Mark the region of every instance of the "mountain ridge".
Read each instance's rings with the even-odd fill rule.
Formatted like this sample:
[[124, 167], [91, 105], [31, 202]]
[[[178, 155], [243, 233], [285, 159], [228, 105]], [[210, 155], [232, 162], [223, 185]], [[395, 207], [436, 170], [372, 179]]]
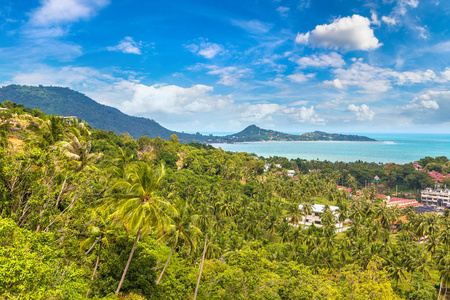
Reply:
[[162, 126], [153, 119], [126, 115], [116, 108], [101, 104], [81, 93], [66, 87], [48, 86], [30, 86], [13, 84], [0, 88], [0, 101], [8, 100], [32, 108], [36, 108], [47, 114], [70, 116], [75, 116], [86, 121], [94, 128], [115, 132], [116, 134], [128, 133], [135, 139], [146, 135], [152, 138], [159, 137], [166, 140], [170, 139], [171, 135], [176, 134], [181, 142], [189, 142], [193, 140], [206, 143], [228, 143], [258, 141], [308, 141], [323, 140], [328, 141], [332, 140], [347, 141], [376, 141], [365, 136], [333, 134], [318, 131], [298, 135], [288, 134], [273, 130], [263, 129], [253, 124], [238, 133], [222, 136], [195, 134], [173, 131]]

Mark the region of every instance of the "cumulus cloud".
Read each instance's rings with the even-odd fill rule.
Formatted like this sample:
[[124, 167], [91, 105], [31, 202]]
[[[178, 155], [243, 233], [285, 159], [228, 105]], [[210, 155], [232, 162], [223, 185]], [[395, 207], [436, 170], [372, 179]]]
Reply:
[[398, 72], [388, 68], [382, 68], [369, 65], [357, 60], [347, 69], [340, 68], [333, 71], [335, 73], [336, 77], [344, 87], [350, 85], [359, 87], [370, 93], [379, 93], [384, 92], [392, 88], [392, 85], [404, 85], [422, 83], [436, 80], [437, 76], [432, 70], [420, 71], [412, 71]]
[[186, 46], [187, 49], [194, 54], [196, 54], [202, 56], [206, 58], [211, 59], [220, 54], [224, 52], [224, 47], [221, 45], [214, 43], [207, 42], [206, 40], [200, 39], [200, 43], [193, 43]]
[[418, 96], [413, 99], [410, 103], [403, 107], [405, 109], [420, 111], [427, 110], [438, 110], [440, 107], [438, 103], [439, 101], [448, 102], [450, 99], [450, 91], [429, 91], [425, 93]]
[[450, 81], [450, 69], [448, 66], [444, 71], [440, 73], [440, 77], [435, 81], [441, 82], [445, 82]]
[[252, 34], [264, 34], [270, 31], [274, 25], [270, 23], [260, 22], [262, 21], [256, 20], [252, 20], [248, 21], [242, 20], [232, 20], [231, 23], [233, 25], [239, 27]]
[[281, 105], [272, 103], [254, 104], [247, 104], [241, 108], [245, 110], [240, 116], [243, 120], [251, 122], [272, 121], [275, 115], [286, 117], [295, 122], [302, 123], [306, 123], [316, 125], [323, 125], [327, 122], [318, 115], [313, 106], [309, 107], [302, 106], [297, 108], [298, 105], [303, 105], [305, 104], [304, 100], [290, 105]]
[[133, 92], [132, 98], [122, 103], [121, 106], [124, 112], [144, 114], [157, 112], [169, 114], [199, 113], [208, 112], [226, 107], [232, 103], [231, 96], [212, 95], [213, 87], [204, 85], [195, 85], [189, 88], [185, 88], [173, 85], [156, 85], [148, 86], [141, 84], [131, 83]]
[[293, 121], [301, 123], [306, 123], [318, 125], [325, 125], [326, 121], [317, 114], [314, 108], [314, 106], [308, 107], [310, 108], [305, 107], [297, 108], [293, 107], [284, 109], [283, 112], [285, 114], [293, 120]]
[[287, 76], [290, 80], [290, 81], [298, 83], [302, 83], [307, 81], [315, 77], [315, 74], [305, 74], [301, 72], [298, 72]]
[[334, 67], [341, 67], [346, 64], [344, 60], [343, 60], [341, 55], [335, 52], [331, 52], [333, 53], [325, 54], [325, 53], [302, 57], [296, 61], [300, 68], [308, 68], [315, 67], [319, 68]]
[[267, 121], [271, 121], [272, 119], [272, 114], [278, 113], [281, 109], [280, 105], [276, 104], [255, 104], [253, 105], [248, 105], [240, 116], [243, 120], [250, 122], [259, 122], [264, 120]]
[[450, 110], [450, 91], [446, 90], [429, 90], [415, 97], [406, 105], [402, 107], [403, 111], [403, 115], [408, 116], [411, 120], [412, 123], [421, 124], [433, 124], [446, 123], [450, 122], [450, 116], [448, 113]]
[[364, 121], [368, 121], [372, 120], [375, 115], [375, 112], [372, 111], [368, 105], [364, 104], [363, 104], [360, 106], [358, 106], [354, 104], [350, 104], [347, 108], [347, 111], [352, 112], [354, 112], [357, 120]]
[[336, 88], [339, 89], [344, 89], [344, 87], [340, 81], [339, 79], [335, 79], [331, 81], [329, 81], [327, 80], [322, 82], [323, 85]]
[[33, 25], [40, 26], [48, 26], [77, 21], [83, 19], [88, 19], [93, 16], [102, 8], [109, 4], [110, 0], [63, 0], [65, 1], [57, 0], [44, 0], [39, 8], [32, 13], [30, 21]]
[[158, 84], [147, 86], [131, 78], [127, 79], [103, 73], [93, 68], [68, 66], [61, 68], [54, 68], [46, 66], [37, 66], [30, 72], [16, 74], [11, 81], [4, 84], [13, 83], [31, 85], [50, 85], [68, 87], [86, 94], [101, 103], [115, 107], [126, 113], [133, 115], [150, 115], [156, 113], [171, 115], [184, 115], [188, 113], [202, 113], [221, 110], [233, 104], [232, 96], [215, 94], [213, 87], [199, 84], [188, 87]]
[[363, 50], [365, 51], [377, 49], [382, 45], [374, 35], [373, 31], [370, 27], [371, 21], [367, 18], [366, 18], [356, 14], [350, 17], [344, 17], [336, 20], [330, 24], [319, 25], [312, 31], [302, 34], [299, 33], [296, 38], [296, 42], [302, 44], [310, 44], [315, 47], [319, 47], [331, 49], [341, 49], [346, 51], [357, 50]]
[[115, 51], [130, 54], [135, 54], [139, 55], [142, 54], [140, 48], [142, 46], [142, 42], [140, 42], [136, 43], [133, 39], [132, 37], [126, 37], [121, 41], [120, 41], [118, 45], [111, 47], [107, 47], [108, 52], [109, 51]]

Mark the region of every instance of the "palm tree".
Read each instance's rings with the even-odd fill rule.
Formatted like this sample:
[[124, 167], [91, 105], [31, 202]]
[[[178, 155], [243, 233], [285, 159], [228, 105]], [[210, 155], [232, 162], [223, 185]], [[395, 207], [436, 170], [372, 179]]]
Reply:
[[295, 225], [296, 225], [301, 221], [302, 217], [302, 212], [298, 204], [299, 203], [293, 202], [289, 205], [288, 209], [289, 223]]
[[89, 139], [84, 138], [82, 134], [78, 130], [74, 129], [67, 134], [68, 141], [61, 141], [56, 144], [56, 148], [59, 148], [62, 152], [65, 155], [76, 163], [78, 172], [79, 171], [83, 170], [85, 166], [92, 161], [101, 158], [102, 154], [95, 153], [91, 153], [91, 143]]
[[303, 202], [301, 209], [302, 212], [304, 217], [304, 228], [306, 228], [306, 221], [307, 215], [311, 215], [312, 211], [312, 206], [310, 202], [308, 201], [304, 201], [306, 202]]
[[145, 236], [155, 229], [160, 229], [167, 221], [167, 217], [166, 213], [174, 209], [166, 200], [158, 195], [159, 187], [165, 172], [163, 165], [156, 171], [144, 162], [140, 162], [131, 165], [127, 171], [126, 179], [116, 182], [111, 189], [112, 195], [110, 204], [115, 208], [115, 216], [125, 227], [128, 231], [136, 234], [136, 236], [130, 255], [116, 291], [117, 295], [121, 288], [134, 253], [138, 241], [141, 235]]
[[[112, 235], [118, 230], [112, 226], [114, 225], [111, 218], [109, 212], [105, 210], [97, 209], [99, 210], [94, 211], [94, 219], [95, 225], [91, 227], [90, 236], [81, 244], [81, 249], [85, 249], [89, 247], [85, 254], [87, 255], [94, 249], [97, 244], [99, 244], [99, 248], [95, 265], [93, 273], [91, 277], [91, 282], [96, 275], [99, 264], [102, 248], [103, 244], [104, 245], [108, 246]], [[89, 295], [89, 289], [87, 293]]]
[[199, 274], [195, 291], [193, 300], [196, 300], [197, 296], [198, 290], [200, 283], [202, 273], [204, 262], [205, 257], [207, 248], [207, 234], [208, 236], [207, 232], [205, 235], [204, 244], [204, 248], [202, 256], [202, 258], [200, 266]]
[[8, 128], [12, 126], [12, 124], [10, 123], [4, 123], [0, 125], [0, 149], [5, 148], [7, 148], [10, 144], [8, 137], [9, 138]]
[[[441, 295], [442, 286], [445, 285], [447, 286], [450, 281], [450, 254], [449, 256], [450, 251], [449, 247], [445, 246], [439, 251], [435, 258], [440, 274], [440, 287], [438, 296], [438, 300], [440, 299]], [[444, 298], [442, 299], [445, 299], [445, 295]]]
[[164, 227], [158, 240], [161, 241], [173, 241], [172, 247], [169, 256], [159, 277], [155, 284], [159, 284], [160, 281], [168, 265], [174, 249], [181, 243], [183, 248], [187, 248], [189, 254], [196, 246], [197, 239], [201, 232], [199, 228], [194, 225], [199, 216], [192, 213], [193, 211], [187, 200], [175, 199], [174, 206], [175, 209], [169, 220], [170, 223]]
[[54, 116], [49, 116], [47, 120], [42, 122], [39, 129], [42, 137], [40, 143], [40, 144], [44, 146], [48, 146], [55, 145], [59, 141], [63, 140], [64, 136], [65, 136], [64, 131], [64, 120], [62, 117]]
[[392, 259], [387, 259], [388, 265], [386, 268], [390, 277], [391, 277], [395, 280], [396, 284], [395, 288], [397, 289], [398, 287], [398, 283], [399, 281], [404, 279], [406, 275], [405, 274], [405, 269], [406, 262], [401, 255], [394, 255], [390, 258]]

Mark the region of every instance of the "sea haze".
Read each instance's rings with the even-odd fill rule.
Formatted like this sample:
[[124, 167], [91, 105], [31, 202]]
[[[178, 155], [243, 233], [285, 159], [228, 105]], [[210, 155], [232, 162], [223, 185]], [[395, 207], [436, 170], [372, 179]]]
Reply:
[[221, 148], [227, 151], [256, 153], [257, 155], [266, 157], [273, 156], [283, 156], [291, 159], [300, 158], [309, 160], [313, 160], [317, 159], [322, 160], [352, 162], [359, 160], [380, 163], [378, 162], [386, 163], [390, 162], [402, 164], [415, 161], [426, 156], [436, 157], [437, 156], [445, 156], [450, 157], [450, 134], [363, 134], [369, 137], [378, 140], [377, 142], [356, 142], [326, 141], [304, 142], [259, 142], [228, 144], [211, 144], [215, 147]]

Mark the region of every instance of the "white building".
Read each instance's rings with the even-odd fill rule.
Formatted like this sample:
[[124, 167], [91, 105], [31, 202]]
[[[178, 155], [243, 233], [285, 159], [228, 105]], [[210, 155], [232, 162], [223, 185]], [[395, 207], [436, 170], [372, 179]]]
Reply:
[[[311, 206], [311, 214], [302, 217], [301, 224], [305, 224], [305, 225], [309, 226], [313, 224], [317, 227], [322, 227], [322, 222], [321, 217], [325, 209], [325, 205], [317, 204], [315, 204]], [[336, 224], [336, 232], [340, 232], [344, 231], [343, 228], [343, 222], [338, 221], [339, 209], [339, 207], [333, 206], [329, 206], [335, 217], [337, 223]], [[300, 204], [298, 209], [302, 210], [303, 207], [304, 206]]]
[[426, 188], [426, 189], [421, 191], [421, 203], [441, 207], [450, 207], [450, 190], [448, 189], [437, 189]]

